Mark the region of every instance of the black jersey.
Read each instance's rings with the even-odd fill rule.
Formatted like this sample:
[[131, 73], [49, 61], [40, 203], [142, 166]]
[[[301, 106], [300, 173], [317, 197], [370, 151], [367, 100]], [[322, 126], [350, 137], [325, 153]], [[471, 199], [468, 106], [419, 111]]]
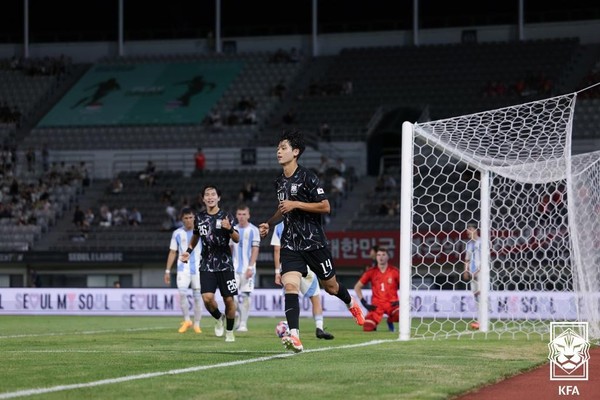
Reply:
[[[322, 226], [322, 214], [295, 209], [290, 212], [283, 215], [284, 227], [281, 237], [281, 247], [296, 251], [305, 250], [315, 250], [328, 246], [327, 239]], [[286, 200], [297, 201], [309, 203], [316, 203], [327, 199], [324, 189], [320, 185], [319, 179], [315, 173], [304, 167], [299, 165], [291, 177], [287, 178], [283, 173], [275, 182], [277, 193], [278, 201]]]
[[237, 222], [232, 214], [219, 210], [216, 214], [211, 215], [204, 211], [198, 213], [195, 218], [194, 227], [194, 234], [199, 235], [202, 246], [200, 271], [205, 271], [212, 272], [234, 270], [230, 246], [229, 247], [230, 237], [228, 230], [221, 228], [221, 222], [224, 218], [230, 220], [232, 226], [237, 225]]

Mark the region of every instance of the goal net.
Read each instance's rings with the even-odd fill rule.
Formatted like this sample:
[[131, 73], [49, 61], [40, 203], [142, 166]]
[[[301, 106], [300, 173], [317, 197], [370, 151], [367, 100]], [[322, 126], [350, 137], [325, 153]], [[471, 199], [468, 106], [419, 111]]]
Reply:
[[548, 334], [550, 321], [588, 321], [591, 338], [600, 338], [600, 152], [571, 156], [571, 135], [576, 93], [504, 108], [442, 120], [413, 124], [406, 122], [403, 126], [401, 208], [401, 307], [400, 338], [472, 335], [478, 331], [497, 336], [520, 334], [543, 337]]

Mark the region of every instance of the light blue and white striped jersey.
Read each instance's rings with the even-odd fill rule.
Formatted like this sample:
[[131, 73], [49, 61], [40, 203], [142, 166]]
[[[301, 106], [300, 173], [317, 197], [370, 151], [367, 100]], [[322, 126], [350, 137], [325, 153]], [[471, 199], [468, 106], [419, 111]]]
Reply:
[[230, 241], [232, 245], [232, 252], [234, 267], [234, 271], [239, 274], [243, 272], [246, 267], [250, 265], [250, 261], [253, 247], [260, 247], [260, 233], [258, 227], [249, 222], [248, 226], [243, 228], [238, 225], [235, 227], [239, 234], [239, 242], [237, 243]]
[[470, 240], [467, 242], [466, 249], [467, 257], [469, 264], [469, 272], [474, 273], [480, 269], [481, 261], [481, 238], [477, 238], [476, 240]]
[[[193, 228], [188, 231], [181, 227], [173, 231], [169, 248], [171, 250], [177, 251], [181, 254], [187, 251], [193, 232]], [[182, 272], [187, 268], [191, 275], [197, 274], [199, 270], [201, 255], [202, 244], [201, 244], [200, 240], [193, 250], [187, 263], [184, 263], [177, 257], [177, 271]]]
[[274, 246], [281, 246], [281, 236], [284, 226], [284, 222], [282, 221], [275, 226], [272, 237], [271, 241], [271, 245]]

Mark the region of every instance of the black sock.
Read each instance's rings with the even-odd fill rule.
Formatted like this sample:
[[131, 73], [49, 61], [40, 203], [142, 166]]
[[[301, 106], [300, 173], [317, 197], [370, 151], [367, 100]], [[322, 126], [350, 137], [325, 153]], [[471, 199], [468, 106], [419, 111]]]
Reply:
[[300, 313], [299, 305], [299, 301], [298, 294], [294, 293], [289, 294], [287, 292], [285, 295], [285, 313], [289, 328], [290, 329], [299, 329], [299, 311]]
[[217, 320], [221, 318], [222, 314], [217, 307], [215, 310], [209, 310], [210, 314]]
[[226, 330], [231, 331], [232, 331], [234, 327], [235, 319], [226, 318]]
[[336, 295], [339, 299], [343, 301], [346, 305], [350, 305], [351, 301], [351, 297], [346, 287], [340, 282], [338, 282], [339, 288], [338, 292]]

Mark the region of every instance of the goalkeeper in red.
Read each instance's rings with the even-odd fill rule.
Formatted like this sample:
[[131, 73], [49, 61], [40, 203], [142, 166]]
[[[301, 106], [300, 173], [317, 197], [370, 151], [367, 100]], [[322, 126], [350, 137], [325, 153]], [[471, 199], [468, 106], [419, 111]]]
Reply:
[[[377, 265], [370, 268], [361, 276], [354, 287], [354, 291], [364, 307], [368, 310], [363, 327], [363, 331], [375, 331], [378, 325], [384, 317], [384, 314], [388, 316], [388, 324], [399, 322], [399, 299], [398, 295], [400, 278], [398, 268], [388, 263], [389, 259], [389, 255], [387, 249], [383, 247], [379, 247], [376, 254]], [[363, 296], [362, 289], [370, 283], [372, 291], [371, 300], [370, 304]]]

